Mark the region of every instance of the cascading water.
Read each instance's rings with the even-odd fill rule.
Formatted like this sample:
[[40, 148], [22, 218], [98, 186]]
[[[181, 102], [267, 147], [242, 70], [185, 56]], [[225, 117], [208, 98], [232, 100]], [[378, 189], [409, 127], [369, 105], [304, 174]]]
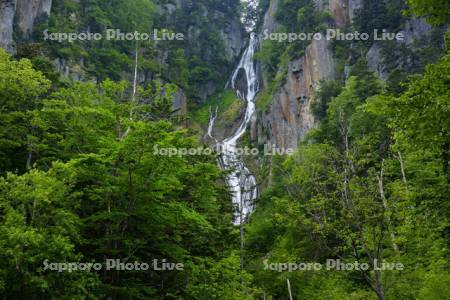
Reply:
[[[221, 153], [220, 168], [231, 170], [226, 179], [228, 185], [233, 195], [233, 202], [239, 209], [239, 213], [235, 216], [234, 223], [239, 224], [244, 222], [249, 213], [253, 210], [254, 202], [257, 196], [257, 187], [255, 178], [244, 164], [243, 159], [237, 148], [237, 142], [243, 135], [255, 111], [255, 106], [254, 99], [259, 90], [259, 84], [253, 56], [258, 45], [258, 38], [252, 33], [249, 44], [231, 78], [231, 86], [242, 100], [247, 104], [244, 118], [236, 132], [221, 143]], [[245, 75], [246, 85], [246, 89], [242, 90], [237, 84], [238, 75], [244, 73]]]
[[215, 112], [214, 114], [213, 114], [211, 106], [209, 108], [209, 112], [210, 118], [208, 126], [207, 133], [205, 137], [213, 139], [216, 143], [218, 142], [217, 139], [212, 136], [212, 132], [214, 124], [218, 114], [218, 108], [216, 105]]

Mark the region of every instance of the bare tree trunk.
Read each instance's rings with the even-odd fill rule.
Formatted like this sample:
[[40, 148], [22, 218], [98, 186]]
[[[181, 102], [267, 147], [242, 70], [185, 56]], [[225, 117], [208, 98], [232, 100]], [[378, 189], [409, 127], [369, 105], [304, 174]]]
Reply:
[[402, 156], [400, 151], [398, 151], [398, 158], [400, 163], [402, 176], [403, 183], [406, 184], [407, 182], [405, 172], [404, 164]]
[[[133, 87], [131, 103], [132, 104], [130, 109], [129, 118], [130, 121], [133, 121], [134, 107], [136, 99], [137, 82], [138, 66], [138, 46], [136, 43], [135, 54], [135, 61], [134, 72]], [[125, 132], [121, 137], [121, 139], [125, 138], [129, 133], [131, 129], [129, 125], [127, 129]]]
[[287, 280], [287, 284], [289, 295], [289, 299], [292, 300], [293, 300], [293, 298], [291, 288], [290, 282], [288, 278], [285, 280]]
[[134, 74], [133, 87], [132, 100], [134, 103], [136, 94], [137, 86], [137, 82], [138, 64], [138, 46], [136, 43], [135, 52], [135, 59]]
[[243, 224], [242, 209], [240, 215], [240, 263], [241, 269], [243, 269], [244, 259], [243, 259], [244, 241], [244, 231]]
[[269, 187], [272, 186], [273, 182], [273, 157], [271, 156], [269, 157], [270, 161], [269, 171], [268, 180], [268, 185]]
[[31, 168], [32, 155], [32, 151], [30, 148], [28, 151], [28, 155], [26, 163], [26, 170], [30, 170]]
[[[243, 205], [243, 188], [241, 188], [240, 199], [239, 215], [240, 221], [240, 268], [241, 272], [243, 271], [244, 267], [244, 234]], [[242, 273], [241, 275], [241, 284], [245, 283], [243, 281]]]
[[375, 270], [375, 289], [377, 296], [379, 300], [384, 300], [385, 298], [384, 289], [382, 284], [381, 271], [379, 270]]
[[[383, 206], [385, 210], [385, 211], [389, 211], [389, 207], [385, 196], [383, 179], [384, 173], [384, 161], [383, 159], [381, 168], [380, 175], [377, 175], [378, 184], [380, 196], [382, 200]], [[397, 245], [395, 241], [395, 235], [393, 231], [392, 231], [390, 227], [391, 221], [390, 216], [387, 216], [388, 225], [388, 229], [390, 234], [392, 244], [395, 251], [398, 252], [399, 250]]]

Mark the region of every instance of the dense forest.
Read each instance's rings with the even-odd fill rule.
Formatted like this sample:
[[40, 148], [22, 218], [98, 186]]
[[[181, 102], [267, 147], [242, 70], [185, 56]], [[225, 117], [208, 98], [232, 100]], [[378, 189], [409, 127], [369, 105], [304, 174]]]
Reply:
[[[13, 14], [13, 44], [0, 51], [0, 298], [5, 299], [350, 299], [450, 299], [450, 30], [450, 4], [445, 0], [361, 0], [352, 17], [342, 17], [327, 6], [340, 1], [286, 0], [271, 1], [205, 0], [54, 0], [49, 11], [35, 18], [29, 31], [23, 30], [23, 12]], [[302, 108], [298, 118], [315, 120], [296, 144], [293, 154], [244, 156], [245, 163], [256, 177], [258, 192], [251, 215], [237, 225], [234, 217], [243, 209], [235, 204], [227, 179], [232, 170], [221, 167], [220, 157], [211, 140], [224, 139], [245, 117], [240, 87], [249, 88], [239, 68], [234, 72], [249, 43], [249, 31], [260, 33], [266, 26], [271, 18], [276, 32], [322, 32], [332, 26], [346, 31], [403, 30], [415, 20], [423, 20], [428, 36], [406, 43], [362, 41], [332, 41], [326, 48], [333, 56], [332, 76], [310, 80], [304, 89], [313, 94], [295, 99]], [[255, 99], [255, 119], [283, 118], [273, 113], [277, 100], [293, 79], [306, 77], [312, 41], [285, 42], [261, 40], [252, 62], [261, 83]], [[185, 34], [182, 41], [57, 41], [44, 39], [44, 32], [102, 32], [111, 27], [127, 32], [152, 32], [154, 28]], [[292, 137], [278, 137], [274, 126], [263, 126], [250, 118], [239, 144], [260, 149], [270, 138], [288, 143]], [[0, 2], [1, 24], [6, 24], [8, 8], [22, 9], [21, 0]], [[198, 155], [162, 155], [158, 149], [197, 149]], [[107, 260], [118, 260], [122, 265], [135, 264], [131, 267], [106, 268]], [[380, 62], [372, 69], [375, 48]], [[342, 267], [325, 267], [334, 260]], [[303, 63], [301, 70], [292, 66], [295, 61]], [[315, 56], [314, 66], [326, 60]], [[234, 92], [234, 78], [241, 80]], [[146, 262], [147, 268], [135, 267]]]

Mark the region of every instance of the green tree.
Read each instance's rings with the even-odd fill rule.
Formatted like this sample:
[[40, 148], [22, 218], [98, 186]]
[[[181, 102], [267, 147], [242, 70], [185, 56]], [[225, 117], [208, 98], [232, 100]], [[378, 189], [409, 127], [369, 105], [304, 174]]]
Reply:
[[0, 256], [2, 261], [0, 271], [0, 296], [5, 299], [16, 299], [20, 298], [35, 299], [78, 299], [95, 298], [92, 293], [94, 288], [98, 287], [99, 282], [96, 275], [86, 272], [61, 272], [45, 269], [45, 263], [78, 262], [84, 257], [76, 251], [76, 245], [80, 240], [80, 220], [73, 210], [74, 205], [66, 183], [57, 179], [59, 172], [55, 170], [49, 173], [34, 170], [22, 176], [10, 174], [5, 178], [0, 178]]
[[425, 17], [430, 23], [438, 25], [447, 23], [450, 18], [450, 5], [448, 1], [444, 0], [408, 0], [408, 4], [410, 7], [412, 12], [418, 16]]
[[32, 116], [31, 111], [42, 106], [42, 99], [50, 87], [50, 82], [39, 72], [33, 69], [31, 62], [27, 59], [22, 59], [18, 61], [13, 60], [3, 49], [0, 49], [0, 158], [0, 174], [4, 174], [7, 171], [23, 171], [30, 167], [34, 141], [30, 134], [35, 129], [31, 122]]

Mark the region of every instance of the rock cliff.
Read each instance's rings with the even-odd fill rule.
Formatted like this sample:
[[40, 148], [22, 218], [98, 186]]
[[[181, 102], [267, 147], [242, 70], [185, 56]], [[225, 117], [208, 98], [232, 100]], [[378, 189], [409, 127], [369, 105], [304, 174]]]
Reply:
[[16, 32], [25, 38], [29, 37], [37, 20], [41, 18], [47, 18], [50, 14], [52, 4], [52, 0], [0, 0], [0, 46], [10, 52], [14, 52], [15, 44], [13, 38], [13, 33]]
[[[209, 9], [205, 6], [201, 5], [201, 3], [197, 3], [198, 7], [198, 10], [203, 18], [207, 19], [216, 20], [223, 22], [219, 29], [219, 35], [224, 45], [226, 59], [232, 64], [238, 57], [245, 46], [244, 29], [237, 15], [235, 18], [228, 18], [222, 10], [213, 10]], [[164, 15], [169, 24], [174, 17], [174, 14], [179, 10], [187, 12], [191, 11], [193, 8], [193, 4], [191, 0], [177, 0], [172, 3], [166, 3], [168, 4], [158, 6], [158, 12], [162, 15]], [[195, 23], [187, 28], [189, 41], [196, 42], [200, 42], [201, 29]]]
[[13, 33], [13, 25], [16, 8], [16, 0], [0, 0], [0, 47], [4, 48], [9, 52], [13, 52], [14, 48]]
[[[230, 11], [230, 8], [226, 2], [215, 5], [210, 5], [202, 1], [195, 2], [191, 0], [177, 0], [177, 1], [159, 6], [158, 10], [161, 16], [165, 16], [166, 24], [172, 24], [178, 32], [185, 32], [187, 36], [187, 43], [185, 49], [188, 56], [195, 55], [204, 62], [211, 64], [216, 61], [215, 65], [221, 65], [220, 73], [225, 75], [231, 71], [233, 66], [236, 62], [245, 46], [247, 35], [237, 13]], [[199, 80], [195, 87], [196, 94], [200, 98], [200, 102], [205, 102], [212, 95], [223, 88], [222, 84], [215, 80]], [[191, 18], [184, 29], [175, 24], [180, 15]], [[220, 40], [214, 45], [205, 45], [210, 41], [216, 37]], [[222, 59], [222, 55], [224, 56], [221, 63], [217, 63], [218, 59]]]
[[44, 18], [49, 17], [52, 5], [52, 0], [17, 0], [17, 8], [16, 13], [17, 23], [18, 28], [27, 38], [31, 33], [36, 21], [39, 18]]
[[317, 89], [320, 81], [327, 78], [334, 78], [334, 62], [331, 50], [329, 49], [327, 41], [322, 40], [312, 42], [308, 47], [305, 56], [293, 61], [289, 62], [287, 76], [285, 84], [276, 92], [267, 111], [259, 114], [257, 120], [257, 124], [252, 131], [256, 135], [258, 142], [263, 143], [269, 142], [274, 145], [280, 148], [296, 148], [299, 142], [315, 124], [314, 117], [311, 112], [311, 104], [314, 99], [314, 93]]
[[[269, 106], [263, 111], [259, 111], [256, 120], [251, 125], [251, 138], [259, 144], [270, 143], [282, 148], [296, 148], [299, 142], [303, 139], [310, 129], [317, 125], [311, 110], [311, 104], [315, 102], [314, 95], [319, 87], [320, 81], [327, 79], [337, 79], [335, 72], [336, 60], [331, 49], [331, 42], [324, 40], [313, 40], [306, 49], [305, 55], [289, 62], [287, 68], [287, 74], [282, 85], [273, 95]], [[386, 52], [394, 54], [386, 50], [385, 46], [377, 42], [373, 43], [366, 55], [369, 69], [377, 73], [381, 79], [387, 79], [391, 70], [397, 68], [411, 72], [411, 64], [417, 63], [417, 59], [414, 53], [405, 58], [402, 51], [402, 46], [415, 43], [432, 32], [432, 27], [422, 20], [411, 18], [404, 23], [402, 32], [406, 39], [402, 42], [394, 42], [398, 58], [394, 59], [390, 58], [390, 65], [388, 66], [385, 58]], [[362, 8], [363, 0], [314, 0], [315, 8], [322, 11], [329, 11], [332, 21], [329, 25], [338, 28], [343, 28], [351, 24], [355, 17], [358, 10]], [[277, 23], [274, 16], [278, 8], [279, 0], [272, 0], [263, 20], [262, 31], [266, 30], [270, 33], [276, 31]], [[350, 73], [351, 66], [345, 66], [345, 74]], [[267, 86], [267, 81], [272, 78], [263, 78], [264, 85]], [[417, 46], [407, 48], [415, 49]]]
[[314, 0], [314, 4], [317, 9], [322, 10], [329, 10], [337, 26], [337, 27], [341, 27], [345, 26], [349, 22], [351, 22], [354, 18], [357, 10], [361, 8], [362, 0]]
[[[404, 35], [404, 40], [398, 41], [393, 41], [388, 43], [384, 42], [375, 42], [368, 51], [366, 57], [369, 69], [377, 73], [380, 78], [387, 81], [390, 71], [395, 68], [409, 72], [413, 71], [418, 59], [417, 54], [424, 45], [431, 43], [431, 34], [434, 28], [424, 20], [416, 18], [407, 19], [404, 25], [404, 29], [400, 31]], [[416, 45], [417, 41], [422, 41], [422, 45]], [[389, 50], [383, 50], [383, 47], [389, 47]], [[387, 61], [391, 61], [389, 67]], [[407, 49], [406, 54], [404, 49]], [[387, 52], [389, 57], [386, 57]]]
[[[182, 28], [172, 27], [179, 32], [187, 32], [187, 42], [184, 49], [188, 56], [189, 49], [201, 49], [202, 54], [200, 60], [211, 66], [220, 52], [221, 65], [223, 69], [219, 74], [227, 74], [231, 69], [240, 55], [245, 45], [245, 39], [246, 35], [237, 13], [233, 12], [233, 8], [226, 3], [214, 5], [205, 1], [194, 2], [190, 0], [175, 0], [170, 2], [158, 1], [159, 5], [156, 8], [160, 16], [154, 26], [164, 28], [170, 24], [176, 24], [182, 19], [192, 14], [192, 18], [187, 21], [188, 26]], [[52, 9], [52, 0], [0, 0], [0, 47], [4, 48], [11, 53], [15, 53], [16, 44], [27, 44], [36, 24], [48, 18]], [[86, 73], [85, 67], [90, 63], [84, 64], [83, 60], [59, 57], [50, 57], [56, 70], [62, 75], [77, 80], [97, 80]], [[199, 80], [200, 83], [192, 88], [203, 101], [222, 87], [222, 83], [218, 83], [218, 80]], [[182, 112], [186, 112], [186, 93], [181, 90], [174, 101], [174, 106]], [[164, 65], [167, 58], [167, 53], [163, 53], [159, 62]], [[53, 10], [53, 14], [63, 14], [66, 12]], [[204, 25], [209, 20], [210, 27]], [[78, 28], [80, 32], [86, 29]], [[218, 37], [215, 43], [214, 37]], [[130, 74], [124, 74], [125, 78]], [[85, 4], [77, 1], [81, 5]], [[161, 49], [161, 53], [166, 50]]]
[[[259, 112], [256, 121], [252, 122], [251, 138], [260, 144], [269, 143], [281, 148], [296, 148], [298, 144], [316, 124], [311, 109], [311, 105], [314, 101], [314, 95], [319, 86], [321, 80], [335, 78], [335, 64], [329, 42], [323, 39], [312, 41], [305, 51], [305, 55], [288, 63], [287, 73], [284, 84], [276, 91], [267, 110]], [[352, 16], [353, 12], [359, 5], [359, 1], [352, 1], [350, 6], [348, 0], [335, 0], [325, 1], [319, 0], [314, 2], [317, 9], [330, 11], [337, 27], [345, 26]], [[277, 24], [274, 17], [279, 1], [270, 1], [270, 6], [264, 17], [262, 31], [266, 30], [270, 33], [276, 30]], [[264, 78], [263, 82], [267, 83], [267, 78]]]

